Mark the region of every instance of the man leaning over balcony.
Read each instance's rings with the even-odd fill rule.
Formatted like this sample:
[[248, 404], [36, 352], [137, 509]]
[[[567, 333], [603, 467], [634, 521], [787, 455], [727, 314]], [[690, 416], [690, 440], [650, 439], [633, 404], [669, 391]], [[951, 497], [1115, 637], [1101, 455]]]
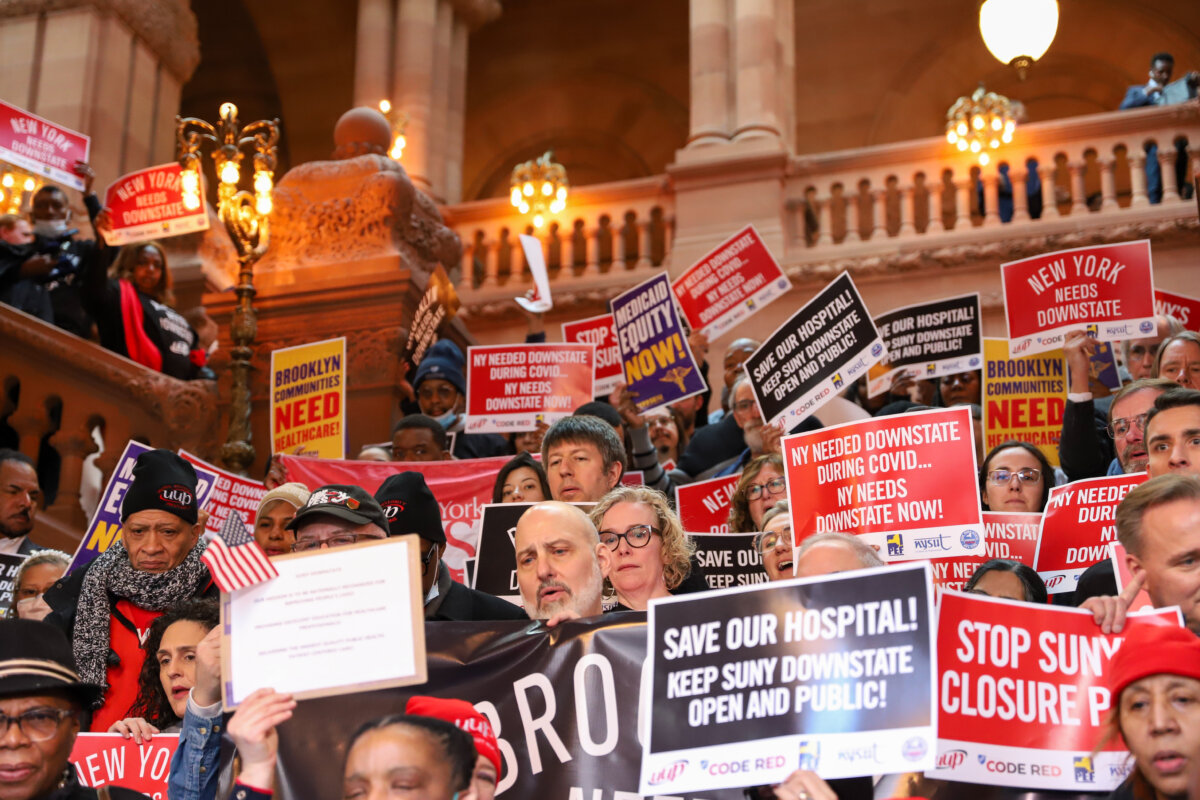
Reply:
[[[1187, 74], [1179, 88], [1186, 90], [1178, 92], [1169, 87], [1174, 67], [1174, 57], [1169, 53], [1163, 52], [1153, 55], [1150, 62], [1149, 79], [1146, 84], [1129, 87], [1118, 109], [1123, 110], [1158, 105], [1170, 105], [1195, 99], [1200, 78], [1200, 72], [1194, 71]], [[1163, 184], [1161, 167], [1158, 161], [1158, 143], [1151, 143], [1146, 149], [1146, 162], [1147, 194], [1151, 204], [1161, 203], [1163, 193]], [[1183, 198], [1191, 198], [1192, 188], [1186, 177], [1187, 145], [1181, 141], [1176, 142], [1177, 152], [1175, 168], [1177, 184]]]

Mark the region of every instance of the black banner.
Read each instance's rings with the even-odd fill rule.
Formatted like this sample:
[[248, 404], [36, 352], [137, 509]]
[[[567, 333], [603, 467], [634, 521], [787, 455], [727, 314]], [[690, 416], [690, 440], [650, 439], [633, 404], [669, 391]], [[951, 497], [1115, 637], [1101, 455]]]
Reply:
[[870, 379], [869, 394], [875, 396], [888, 390], [895, 373], [906, 367], [916, 367], [913, 377], [922, 379], [980, 369], [982, 364], [982, 339], [978, 293], [974, 293], [896, 309], [876, 317], [874, 321], [887, 349], [882, 363], [889, 367], [888, 372]]
[[21, 565], [29, 556], [14, 554], [0, 554], [0, 618], [5, 618], [11, 608], [16, 587], [16, 577]]
[[721, 589], [737, 586], [744, 586], [767, 582], [767, 576], [763, 566], [761, 554], [752, 547], [757, 533], [736, 534], [718, 533], [714, 534], [687, 534], [696, 544], [695, 557], [711, 589]]

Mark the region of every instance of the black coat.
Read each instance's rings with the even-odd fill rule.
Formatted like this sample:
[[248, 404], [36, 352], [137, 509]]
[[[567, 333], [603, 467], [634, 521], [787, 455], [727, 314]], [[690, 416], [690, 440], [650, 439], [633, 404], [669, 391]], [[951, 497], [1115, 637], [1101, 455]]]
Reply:
[[528, 620], [528, 615], [520, 608], [506, 601], [478, 590], [473, 589], [455, 581], [451, 581], [442, 601], [433, 614], [426, 617], [427, 621], [477, 621]]
[[[96, 789], [84, 786], [80, 783], [75, 769], [73, 765], [68, 764], [66, 768], [69, 773], [63, 785], [46, 794], [37, 796], [31, 800], [96, 800], [101, 797]], [[125, 788], [110, 785], [103, 787], [106, 791], [105, 795], [112, 800], [148, 800], [147, 795]]]

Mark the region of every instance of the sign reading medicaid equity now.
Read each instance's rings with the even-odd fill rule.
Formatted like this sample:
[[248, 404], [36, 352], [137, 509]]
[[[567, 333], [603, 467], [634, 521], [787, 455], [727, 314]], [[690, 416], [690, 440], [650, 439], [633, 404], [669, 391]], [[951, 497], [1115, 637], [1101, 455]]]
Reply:
[[675, 308], [667, 276], [660, 274], [613, 298], [610, 302], [625, 379], [638, 410], [644, 412], [702, 393], [707, 387], [691, 351]]
[[88, 136], [52, 122], [8, 103], [0, 101], [0, 160], [6, 161], [56, 182], [83, 191], [84, 179], [73, 171], [75, 161], [88, 161], [90, 140]]
[[676, 497], [679, 516], [685, 530], [700, 533], [724, 533], [728, 531], [728, 519], [732, 494], [740, 478], [740, 474], [735, 474], [692, 483], [676, 487]]
[[843, 272], [774, 332], [745, 364], [764, 422], [772, 423], [783, 419], [786, 430], [792, 429], [883, 358], [886, 349], [850, 275]]
[[148, 241], [208, 229], [207, 209], [203, 204], [193, 212], [184, 207], [180, 185], [181, 165], [175, 162], [144, 169], [122, 176], [107, 189], [105, 196], [105, 205], [110, 211], [113, 229], [104, 237], [107, 244], [114, 246]]
[[1123, 243], [1092, 246], [1054, 252], [1000, 265], [1010, 352], [1014, 356], [1028, 355], [1061, 348], [1067, 331], [1081, 329], [1101, 341], [1143, 338], [1153, 335], [1155, 328], [1154, 294], [1149, 239]]
[[[1156, 289], [1154, 293], [1155, 303], [1155, 313], [1172, 316], [1181, 322], [1186, 330], [1200, 332], [1200, 299]], [[1147, 338], [1155, 334], [1150, 334]]]
[[889, 368], [881, 374], [872, 373], [868, 385], [870, 397], [888, 392], [897, 373], [907, 371], [916, 379], [927, 379], [979, 369], [983, 358], [978, 293], [974, 293], [900, 308], [876, 317], [874, 321], [887, 350], [882, 363]]
[[982, 523], [970, 410], [965, 406], [850, 422], [783, 438], [783, 454], [789, 497], [805, 499], [790, 508], [796, 544], [817, 533], [836, 532], [863, 535], [891, 561], [934, 558], [983, 552], [985, 533]]
[[723, 589], [735, 586], [748, 586], [767, 582], [767, 576], [763, 566], [761, 555], [753, 546], [758, 533], [733, 534], [729, 533], [688, 533], [688, 537], [695, 545], [695, 558], [710, 589]]
[[1152, 624], [1181, 625], [1180, 613], [1175, 608], [1127, 618], [1123, 635], [1104, 635], [1089, 611], [950, 592], [942, 593], [937, 627], [938, 705], [937, 767], [925, 774], [936, 779], [1000, 786], [1105, 793], [1117, 787], [1128, 775], [1132, 764], [1119, 736], [1111, 736], [1095, 756], [1092, 751], [1105, 739], [1106, 718], [1113, 703], [1109, 690], [1111, 660], [1132, 626]]
[[[648, 610], [649, 698], [643, 699], [644, 708], [652, 708], [643, 742], [640, 795], [678, 795], [686, 792], [778, 783], [796, 769], [811, 770], [826, 779], [927, 769], [934, 765], [935, 739], [934, 655], [932, 585], [927, 564], [896, 566], [652, 600]], [[839, 751], [872, 748], [876, 759], [841, 759]]]
[[962, 590], [979, 566], [993, 558], [1014, 560], [1033, 567], [1042, 513], [1007, 513], [983, 511], [985, 535], [984, 547], [976, 554], [937, 558], [931, 561], [935, 583], [939, 589]]
[[1051, 488], [1040, 530], [1033, 567], [1042, 578], [1050, 594], [1074, 591], [1079, 577], [1086, 568], [1109, 557], [1108, 544], [1117, 540], [1116, 508], [1127, 493], [1147, 479], [1145, 472], [1080, 480]]
[[214, 475], [214, 484], [206, 508], [209, 514], [205, 530], [214, 536], [220, 531], [230, 513], [239, 512], [247, 529], [253, 532], [255, 524], [258, 507], [267, 490], [261, 481], [251, 480], [219, 468], [182, 449], [179, 454], [198, 470], [203, 470]]
[[711, 340], [744, 321], [790, 289], [791, 284], [752, 225], [740, 231], [683, 272], [671, 285], [681, 311], [691, 329], [701, 331]]
[[1067, 391], [1065, 364], [1061, 350], [1057, 350], [1015, 358], [1010, 357], [1006, 339], [984, 339], [985, 364], [982, 391], [982, 402], [984, 413], [984, 450], [989, 451], [998, 444], [1013, 439], [1030, 443], [1038, 448], [1053, 466], [1059, 464], [1058, 444], [1061, 436]]
[[539, 421], [549, 424], [571, 415], [573, 410], [593, 399], [594, 346], [590, 344], [558, 343], [470, 346], [466, 355], [468, 364], [465, 433], [504, 433], [535, 430]]
[[566, 323], [562, 326], [563, 338], [564, 342], [589, 343], [595, 345], [595, 361], [593, 393], [597, 396], [608, 396], [622, 379], [622, 361], [616, 338], [616, 334], [612, 314], [603, 314], [597, 316]]
[[272, 453], [290, 453], [300, 446], [321, 458], [342, 459], [345, 455], [344, 401], [345, 397], [345, 337], [274, 350], [271, 354], [270, 378], [272, 441]]
[[179, 734], [156, 733], [147, 742], [140, 744], [117, 733], [83, 733], [77, 735], [69, 760], [75, 766], [81, 785], [92, 787], [117, 786], [141, 793], [151, 798], [166, 798], [171, 761], [179, 743]]

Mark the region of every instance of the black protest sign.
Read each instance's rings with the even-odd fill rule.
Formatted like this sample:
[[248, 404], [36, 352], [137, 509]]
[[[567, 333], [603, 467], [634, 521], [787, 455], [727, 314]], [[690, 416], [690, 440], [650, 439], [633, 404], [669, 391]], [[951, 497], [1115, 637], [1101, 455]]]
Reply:
[[439, 263], [430, 275], [425, 292], [418, 305], [409, 328], [404, 354], [404, 359], [414, 366], [420, 363], [427, 349], [438, 339], [442, 324], [448, 320], [453, 318], [461, 304], [454, 287], [443, 267]]
[[797, 768], [810, 769], [827, 779], [925, 769], [935, 762], [934, 651], [932, 580], [927, 563], [889, 567], [651, 601], [648, 614], [651, 655], [651, 706], [654, 710], [644, 744], [640, 790], [642, 794], [674, 794], [695, 790], [777, 783]]
[[26, 560], [28, 556], [15, 554], [0, 554], [0, 618], [5, 618], [12, 606], [16, 587], [16, 577], [22, 563]]
[[871, 397], [884, 393], [891, 387], [895, 374], [905, 370], [918, 379], [930, 379], [981, 368], [983, 355], [978, 292], [965, 295], [895, 309], [875, 318], [874, 322], [883, 340], [887, 351], [882, 362], [890, 369], [871, 379], [868, 388]]
[[791, 430], [884, 357], [885, 349], [869, 313], [850, 276], [843, 272], [775, 331], [745, 363], [752, 387], [764, 420], [769, 423], [784, 420], [786, 430]]
[[517, 578], [514, 538], [517, 523], [524, 512], [534, 504], [527, 503], [510, 503], [506, 504], [487, 504], [482, 506], [474, 572], [474, 588], [518, 604], [522, 604]]
[[767, 579], [760, 553], [752, 546], [757, 533], [740, 534], [719, 533], [715, 534], [687, 534], [696, 545], [695, 557], [710, 588], [719, 589], [765, 583]]

